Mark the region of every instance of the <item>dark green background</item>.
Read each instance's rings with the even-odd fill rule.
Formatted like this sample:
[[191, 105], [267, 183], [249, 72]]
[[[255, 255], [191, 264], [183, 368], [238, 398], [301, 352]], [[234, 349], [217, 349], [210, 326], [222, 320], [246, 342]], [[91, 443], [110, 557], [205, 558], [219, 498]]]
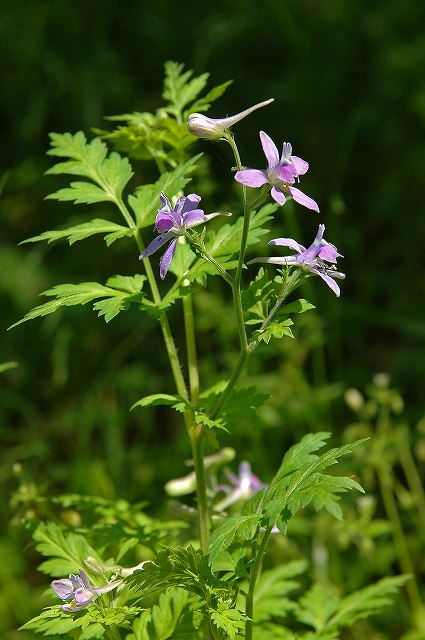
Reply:
[[[278, 143], [291, 140], [295, 153], [311, 162], [301, 187], [321, 204], [320, 217], [298, 207], [296, 214], [303, 242], [309, 245], [319, 222], [326, 222], [327, 236], [345, 256], [341, 266], [347, 275], [340, 301], [317, 282], [314, 301], [319, 305], [327, 382], [362, 388], [375, 372], [386, 371], [401, 390], [411, 419], [422, 417], [425, 376], [424, 263], [425, 231], [424, 198], [425, 48], [425, 4], [418, 2], [347, 0], [275, 0], [202, 3], [165, 1], [143, 2], [41, 0], [37, 2], [16, 1], [0, 3], [0, 100], [2, 193], [0, 203], [0, 269], [1, 321], [0, 361], [17, 360], [19, 367], [0, 377], [0, 429], [4, 454], [0, 480], [14, 490], [13, 463], [20, 462], [41, 489], [88, 490], [102, 495], [140, 498], [139, 491], [159, 477], [158, 495], [170, 474], [166, 443], [171, 443], [176, 456], [188, 456], [187, 445], [177, 438], [167, 412], [128, 417], [128, 407], [140, 396], [158, 391], [165, 377], [162, 347], [153, 325], [132, 312], [106, 326], [88, 308], [67, 310], [59, 316], [33, 322], [6, 333], [6, 328], [39, 302], [38, 293], [58, 283], [105, 279], [118, 271], [129, 275], [140, 267], [134, 252], [114, 246], [109, 252], [99, 239], [75, 245], [16, 246], [25, 238], [59, 226], [84, 210], [42, 200], [62, 183], [42, 174], [52, 163], [46, 156], [49, 131], [74, 131], [106, 126], [102, 116], [137, 111], [151, 111], [160, 106], [164, 61], [173, 59], [198, 72], [210, 71], [211, 86], [231, 78], [235, 81], [209, 114], [216, 118], [235, 113], [271, 96], [276, 102], [237, 126], [237, 134], [244, 163], [261, 168], [264, 163], [257, 132], [263, 128]], [[211, 171], [216, 186], [209, 202], [227, 200], [229, 155], [223, 147], [211, 144], [202, 148], [212, 153]], [[293, 413], [305, 430], [323, 417], [320, 400], [311, 396]], [[306, 364], [304, 383], [314, 382], [314, 363], [302, 351], [298, 361]], [[260, 436], [245, 436], [240, 440], [248, 451]], [[269, 359], [264, 366], [280, 368], [280, 360]], [[267, 455], [259, 456], [259, 467], [267, 469]], [[345, 419], [341, 405], [331, 411]], [[151, 175], [139, 166], [140, 178]]]

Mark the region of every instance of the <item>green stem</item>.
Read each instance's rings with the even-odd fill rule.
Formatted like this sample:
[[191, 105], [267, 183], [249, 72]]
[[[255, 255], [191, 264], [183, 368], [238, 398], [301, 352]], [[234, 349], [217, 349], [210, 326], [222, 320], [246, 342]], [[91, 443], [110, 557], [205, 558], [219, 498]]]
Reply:
[[213, 420], [219, 415], [229, 396], [236, 384], [245, 367], [250, 354], [250, 351], [243, 351], [240, 355], [239, 359], [234, 369], [230, 379], [226, 387], [220, 395], [212, 410], [209, 417]]
[[132, 231], [136, 230], [136, 224], [134, 220], [126, 206], [121, 198], [116, 197], [115, 200], [116, 205], [120, 211], [124, 218], [128, 226]]
[[425, 498], [424, 489], [410, 446], [408, 429], [404, 426], [398, 433], [397, 441], [398, 441], [400, 461], [402, 465], [407, 481], [414, 497], [416, 505], [420, 514], [420, 518], [421, 522], [425, 522]]
[[206, 556], [209, 552], [209, 532], [210, 528], [208, 507], [206, 477], [203, 450], [203, 431], [201, 425], [194, 425], [190, 431], [190, 435], [196, 480], [197, 488], [197, 498], [199, 522], [199, 528], [200, 544], [202, 551]]
[[392, 490], [392, 479], [385, 462], [377, 467], [377, 472], [384, 504], [388, 518], [391, 523], [394, 542], [402, 573], [411, 574], [412, 578], [406, 584], [406, 590], [410, 603], [412, 613], [419, 612], [422, 607], [422, 602], [416, 579], [413, 565], [405, 538], [399, 515], [397, 505]]
[[[395, 547], [400, 565], [403, 573], [411, 574], [412, 578], [406, 584], [406, 590], [413, 615], [422, 609], [422, 602], [409, 550], [404, 533], [397, 505], [393, 491], [393, 480], [391, 470], [383, 455], [378, 457], [378, 461], [376, 469], [386, 513], [389, 520], [392, 526], [392, 531]], [[380, 407], [378, 415], [376, 432], [379, 439], [379, 446], [383, 449], [388, 432], [390, 428], [389, 411], [389, 405], [386, 404]]]
[[257, 580], [261, 569], [263, 557], [269, 540], [271, 535], [272, 526], [266, 527], [266, 529], [261, 543], [256, 556], [254, 564], [250, 572], [250, 575], [248, 589], [246, 597], [246, 614], [249, 619], [246, 621], [245, 634], [245, 640], [252, 640], [253, 636], [253, 624], [254, 602], [254, 593]]
[[[185, 381], [182, 372], [178, 354], [166, 314], [164, 312], [159, 315], [159, 320], [162, 331], [167, 352], [169, 358], [174, 379], [177, 391], [181, 397], [188, 401], [188, 394]], [[162, 300], [158, 288], [149, 258], [144, 258], [143, 261], [148, 282], [151, 290], [154, 303], [160, 305]], [[134, 231], [134, 236], [140, 253], [145, 249], [138, 229]]]
[[216, 268], [218, 272], [229, 285], [233, 286], [234, 280], [231, 275], [227, 273], [227, 271], [223, 268], [206, 248], [206, 247], [197, 243], [193, 237], [188, 234], [186, 236], [190, 243], [196, 247], [202, 253], [203, 257], [211, 263]]
[[[245, 185], [241, 185], [242, 190], [243, 210], [243, 225], [240, 249], [238, 263], [232, 289], [233, 289], [233, 297], [242, 354], [248, 350], [248, 344], [244, 319], [241, 292], [241, 281], [249, 230], [250, 220], [250, 209], [247, 203], [247, 191]], [[230, 135], [227, 139], [233, 151], [236, 162], [237, 170], [242, 169], [242, 166], [238, 149], [233, 137]]]
[[[208, 506], [206, 476], [203, 449], [203, 441], [204, 435], [202, 425], [197, 425], [193, 414], [191, 411], [189, 433], [192, 450], [196, 480], [200, 543], [202, 551], [207, 555], [209, 551], [209, 531], [210, 527]], [[199, 375], [197, 357], [195, 329], [192, 296], [189, 294], [183, 298], [183, 305], [189, 380], [190, 398], [192, 405], [197, 406], [199, 403]]]
[[[199, 377], [196, 345], [192, 298], [191, 293], [183, 297], [183, 307], [185, 331], [187, 354], [189, 380], [190, 398], [192, 405], [198, 405], [199, 401]], [[184, 281], [183, 286], [191, 283], [189, 281]]]
[[[238, 381], [247, 363], [249, 357], [257, 347], [259, 343], [257, 340], [251, 340], [247, 345], [246, 349], [242, 350], [236, 366], [226, 387], [213, 407], [210, 415], [211, 419], [215, 419], [220, 413], [233, 389]], [[259, 331], [264, 331], [269, 325], [277, 312], [287, 297], [293, 290], [301, 274], [298, 269], [285, 283], [272, 308], [267, 317], [262, 324]]]

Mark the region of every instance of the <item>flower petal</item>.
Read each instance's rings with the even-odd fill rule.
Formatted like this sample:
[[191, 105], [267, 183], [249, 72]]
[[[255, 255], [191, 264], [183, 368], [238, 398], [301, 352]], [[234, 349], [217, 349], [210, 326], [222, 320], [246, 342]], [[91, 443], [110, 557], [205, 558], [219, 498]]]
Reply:
[[170, 214], [159, 210], [155, 222], [155, 229], [159, 231], [160, 233], [164, 233], [168, 231], [173, 227], [175, 223], [173, 219]]
[[333, 263], [337, 263], [337, 256], [343, 257], [337, 251], [336, 247], [331, 244], [327, 244], [324, 246], [322, 246], [319, 252], [318, 257], [328, 262]]
[[142, 253], [139, 257], [139, 259], [145, 258], [151, 255], [155, 252], [172, 238], [174, 237], [174, 233], [168, 232], [155, 237]]
[[82, 609], [86, 608], [90, 603], [79, 603], [75, 600], [72, 600], [70, 603], [66, 604], [60, 606], [60, 609], [66, 613], [73, 613]]
[[340, 295], [340, 289], [338, 285], [332, 277], [328, 275], [328, 274], [316, 269], [311, 269], [311, 272], [316, 274], [320, 276], [337, 296], [339, 297]]
[[292, 163], [288, 163], [282, 165], [280, 169], [279, 168], [278, 178], [284, 182], [289, 183], [294, 183], [295, 179], [298, 175], [295, 167]]
[[91, 590], [91, 587], [89, 579], [87, 573], [82, 569], [80, 569], [79, 574], [80, 572], [80, 577], [83, 584], [86, 589]]
[[164, 210], [165, 213], [170, 212], [172, 211], [172, 207], [170, 201], [166, 195], [165, 196], [164, 192], [161, 192], [160, 195], [160, 199], [162, 203], [163, 207], [159, 210]]
[[171, 262], [174, 256], [177, 243], [177, 238], [174, 238], [166, 250], [161, 259], [160, 264], [160, 275], [161, 279], [164, 279], [166, 275], [169, 268]]
[[294, 240], [290, 238], [278, 238], [268, 242], [269, 245], [285, 246], [290, 248], [293, 249], [299, 253], [301, 253], [305, 251], [305, 247]]
[[286, 203], [286, 198], [284, 194], [279, 188], [273, 187], [272, 187], [271, 191], [271, 195], [272, 197], [276, 202], [282, 206]]
[[201, 200], [201, 196], [200, 196], [196, 194], [189, 194], [187, 197], [186, 195], [181, 212], [182, 215], [187, 212], [191, 211], [197, 208], [197, 206]]
[[69, 579], [62, 579], [58, 580], [51, 581], [51, 587], [59, 598], [63, 600], [67, 600], [73, 597], [74, 593], [74, 587], [72, 581]]
[[268, 179], [265, 171], [254, 169], [249, 169], [245, 170], [239, 171], [235, 173], [235, 180], [244, 185], [249, 186], [255, 188], [260, 187], [267, 183]]
[[311, 198], [298, 189], [294, 187], [288, 187], [288, 191], [295, 201], [309, 209], [319, 212], [319, 208], [316, 202]]
[[264, 132], [260, 130], [260, 138], [263, 150], [265, 155], [268, 162], [268, 169], [271, 170], [276, 167], [279, 163], [279, 153], [277, 148], [275, 144], [271, 138]]
[[90, 589], [91, 590], [84, 588], [77, 590], [75, 593], [75, 599], [78, 604], [86, 605], [92, 602], [94, 596], [94, 592]]
[[300, 158], [296, 156], [292, 156], [292, 162], [296, 170], [298, 176], [299, 175], [303, 175], [307, 172], [309, 167], [309, 163]]
[[201, 224], [205, 221], [205, 215], [203, 210], [199, 209], [197, 209], [188, 212], [183, 215], [183, 221], [184, 227], [190, 227], [195, 226]]

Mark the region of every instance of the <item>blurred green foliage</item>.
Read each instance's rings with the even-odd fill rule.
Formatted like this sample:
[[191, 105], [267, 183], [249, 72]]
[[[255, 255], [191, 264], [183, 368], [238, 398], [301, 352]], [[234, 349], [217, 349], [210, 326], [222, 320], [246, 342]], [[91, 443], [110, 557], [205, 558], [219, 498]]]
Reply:
[[[16, 627], [39, 610], [43, 581], [34, 570], [36, 552], [24, 548], [29, 539], [18, 525], [20, 515], [37, 518], [36, 496], [66, 491], [88, 493], [109, 499], [149, 500], [164, 508], [163, 484], [170, 478], [170, 450], [174, 476], [186, 472], [173, 464], [189, 455], [184, 441], [166, 408], [129, 413], [129, 408], [138, 397], [169, 387], [164, 353], [151, 323], [141, 322], [136, 310], [121, 314], [106, 327], [89, 309], [69, 309], [7, 333], [5, 329], [38, 303], [38, 294], [61, 281], [106, 280], [112, 272], [131, 275], [138, 271], [137, 255], [116, 244], [105, 254], [103, 242], [95, 238], [70, 249], [66, 244], [18, 246], [19, 242], [70, 220], [68, 205], [42, 199], [63, 184], [54, 176], [42, 177], [51, 164], [46, 154], [49, 132], [113, 128], [102, 116], [155, 110], [160, 104], [164, 61], [179, 60], [197, 73], [210, 72], [213, 86], [233, 78], [235, 82], [210, 112], [213, 117], [231, 114], [268, 97], [275, 97], [274, 105], [246, 120], [238, 139], [243, 161], [255, 167], [264, 161], [257, 133], [261, 126], [275, 141], [291, 140], [297, 153], [311, 162], [305, 190], [319, 201], [329, 235], [344, 254], [345, 284], [340, 302], [322, 289], [305, 293], [313, 303], [320, 294], [321, 316], [307, 314], [302, 319], [297, 341], [281, 341], [273, 354], [250, 364], [250, 381], [272, 397], [255, 419], [233, 425], [239, 458], [249, 458], [264, 481], [281, 458], [281, 451], [309, 430], [331, 429], [340, 440], [349, 418], [341, 398], [346, 387], [363, 387], [374, 373], [387, 370], [406, 401], [406, 425], [417, 423], [423, 414], [425, 343], [423, 174], [425, 107], [425, 42], [423, 35], [425, 4], [392, 0], [372, 4], [362, 0], [323, 2], [312, 0], [218, 1], [210, 5], [167, 1], [147, 2], [104, 0], [99, 4], [51, 0], [18, 0], [0, 5], [0, 23], [2, 151], [0, 165], [0, 270], [1, 324], [0, 361], [18, 364], [0, 373], [0, 480], [5, 489], [0, 511], [4, 524], [16, 513], [0, 546], [1, 583], [0, 634], [8, 640], [18, 637]], [[370, 482], [365, 484], [374, 506], [354, 505], [341, 529], [318, 517], [312, 540], [313, 553], [324, 546], [332, 556], [330, 574], [337, 584], [350, 580], [356, 588], [381, 575], [401, 569], [376, 480], [374, 460], [361, 460], [359, 475], [370, 473]], [[213, 285], [195, 300], [200, 320], [200, 345], [205, 376], [225, 369], [236, 358], [234, 336], [227, 330], [229, 313]], [[197, 185], [206, 205], [231, 211], [232, 197], [221, 183], [229, 184], [226, 151], [210, 142], [211, 159]], [[414, 491], [400, 482], [392, 489], [409, 533], [408, 545], [416, 553], [423, 548], [423, 521], [413, 518], [408, 496]], [[302, 238], [313, 214], [284, 208], [281, 234]], [[414, 432], [405, 425], [404, 438], [416, 449], [420, 482], [423, 478], [423, 431]], [[379, 520], [367, 535], [355, 528], [364, 508]], [[156, 179], [149, 164], [134, 162], [136, 183]], [[390, 635], [391, 623], [402, 624], [394, 614], [381, 626]], [[397, 478], [405, 478], [399, 462], [389, 457]], [[312, 535], [300, 524], [300, 535], [306, 548]], [[75, 224], [84, 221], [83, 210], [73, 212]], [[99, 206], [99, 218], [109, 207]]]

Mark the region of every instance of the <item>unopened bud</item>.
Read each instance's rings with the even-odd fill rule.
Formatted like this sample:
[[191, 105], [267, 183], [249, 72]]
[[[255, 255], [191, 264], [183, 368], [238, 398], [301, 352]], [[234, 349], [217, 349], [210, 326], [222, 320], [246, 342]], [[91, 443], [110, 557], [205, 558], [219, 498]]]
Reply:
[[93, 557], [87, 557], [87, 558], [83, 560], [83, 563], [86, 568], [92, 573], [96, 575], [102, 575], [105, 571], [105, 569], [109, 569], [111, 568], [106, 566], [100, 563]]
[[167, 494], [174, 497], [178, 496], [187, 495], [194, 492], [196, 489], [196, 477], [195, 472], [191, 472], [191, 473], [181, 478], [168, 481], [164, 487]]
[[223, 137], [227, 129], [257, 109], [271, 103], [274, 99], [272, 98], [255, 105], [233, 116], [219, 119], [213, 119], [199, 113], [194, 113], [189, 116], [187, 125], [190, 133], [197, 137], [212, 140], [217, 140]]
[[364, 404], [364, 399], [361, 393], [357, 389], [353, 388], [348, 388], [344, 395], [346, 403], [353, 411], [358, 412], [363, 408]]

